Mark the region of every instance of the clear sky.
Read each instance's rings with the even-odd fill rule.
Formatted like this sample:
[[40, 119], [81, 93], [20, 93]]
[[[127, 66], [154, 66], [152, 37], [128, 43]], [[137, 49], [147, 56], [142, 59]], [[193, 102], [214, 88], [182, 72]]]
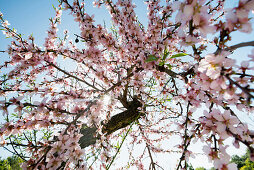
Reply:
[[[46, 31], [48, 30], [49, 26], [49, 18], [54, 17], [55, 13], [52, 4], [56, 6], [58, 4], [57, 0], [0, 0], [0, 10], [3, 14], [5, 19], [7, 19], [11, 25], [9, 26], [16, 29], [26, 37], [32, 33], [35, 38], [35, 43], [42, 47], [44, 39], [47, 35]], [[77, 23], [73, 22], [73, 17], [69, 15], [69, 11], [63, 11], [62, 22], [60, 26], [59, 35], [63, 35], [63, 30], [66, 29], [70, 30], [70, 38], [75, 39], [74, 33], [79, 34], [79, 29]], [[107, 28], [110, 28], [111, 24], [109, 15], [105, 8], [95, 10], [92, 6], [90, 2], [92, 0], [87, 1], [87, 12], [90, 14], [95, 14], [95, 18], [96, 22], [102, 24], [106, 24]], [[247, 34], [240, 33], [234, 34], [233, 39], [230, 45], [236, 44], [240, 42], [250, 41], [254, 39], [254, 34]], [[140, 21], [143, 23], [146, 23], [146, 9], [144, 5], [142, 0], [137, 0], [133, 2], [135, 2], [139, 8], [138, 7], [136, 11]], [[245, 48], [236, 51], [234, 57], [236, 59], [240, 62], [243, 58], [247, 56], [251, 49], [249, 48]], [[208, 161], [203, 161], [204, 156], [200, 156], [191, 162], [195, 167], [208, 165], [210, 167], [212, 166], [206, 162]], [[8, 44], [10, 44], [10, 39], [6, 39], [4, 35], [0, 32], [0, 50], [6, 50]], [[167, 162], [167, 158], [162, 164], [169, 165], [173, 170], [174, 165], [173, 163], [176, 159], [174, 155], [171, 155], [172, 162]], [[229, 151], [233, 154], [242, 154], [246, 151], [243, 149], [237, 151], [235, 150]], [[1, 157], [5, 157], [9, 154], [1, 149], [0, 154]], [[123, 148], [123, 152], [120, 154], [122, 159], [124, 160], [126, 156], [124, 151], [128, 151]], [[0, 63], [2, 63], [2, 59], [6, 54], [0, 54]], [[157, 157], [164, 160], [165, 156], [162, 155]], [[228, 4], [229, 6], [233, 4]], [[168, 158], [170, 157], [168, 154]]]

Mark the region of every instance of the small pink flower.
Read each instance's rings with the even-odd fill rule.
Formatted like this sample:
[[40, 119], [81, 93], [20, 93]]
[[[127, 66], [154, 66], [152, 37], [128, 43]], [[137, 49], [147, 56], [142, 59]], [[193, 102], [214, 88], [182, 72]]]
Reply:
[[219, 78], [221, 70], [221, 66], [223, 65], [223, 60], [224, 62], [225, 57], [218, 55], [220, 56], [216, 56], [213, 54], [208, 54], [205, 58], [201, 60], [200, 65], [199, 63], [198, 71], [205, 73], [206, 73], [206, 75], [212, 79], [216, 79]]
[[8, 21], [6, 20], [1, 24], [5, 27], [8, 27], [6, 26], [10, 25]]

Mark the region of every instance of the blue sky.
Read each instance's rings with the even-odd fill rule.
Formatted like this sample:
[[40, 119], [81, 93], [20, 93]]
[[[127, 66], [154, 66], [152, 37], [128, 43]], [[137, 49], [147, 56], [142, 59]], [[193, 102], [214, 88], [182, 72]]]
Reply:
[[[18, 30], [18, 32], [24, 34], [25, 37], [29, 36], [32, 33], [35, 38], [35, 43], [42, 47], [44, 39], [47, 35], [46, 31], [48, 30], [49, 26], [49, 18], [54, 17], [55, 13], [53, 9], [52, 4], [56, 6], [58, 4], [57, 0], [0, 0], [0, 10], [3, 14], [5, 19], [9, 21], [10, 25], [10, 28], [14, 28]], [[59, 36], [63, 35], [63, 30], [66, 29], [70, 30], [70, 38], [75, 39], [74, 33], [79, 34], [79, 29], [77, 23], [73, 21], [73, 17], [69, 15], [69, 11], [63, 11], [62, 23], [59, 28]], [[96, 22], [102, 24], [106, 24], [107, 28], [110, 28], [111, 24], [108, 12], [103, 8], [98, 10], [91, 7], [91, 3], [87, 3], [87, 12], [90, 14], [95, 14], [95, 18]], [[241, 42], [250, 41], [254, 39], [254, 34], [237, 33], [233, 35], [233, 41], [230, 43], [233, 45]], [[138, 7], [137, 10], [137, 14], [139, 19], [142, 23], [146, 23], [147, 19], [145, 18], [146, 14], [146, 10], [142, 0], [137, 0], [135, 1]], [[244, 57], [246, 59], [247, 54], [250, 52], [251, 48], [243, 48], [235, 52], [234, 58], [240, 62]], [[4, 35], [0, 32], [0, 50], [6, 50], [7, 46], [10, 42], [10, 39], [6, 39]], [[0, 152], [0, 156], [5, 157], [9, 154], [1, 149]], [[200, 161], [194, 166], [198, 166], [199, 163], [201, 167], [202, 166], [207, 165]], [[4, 54], [0, 54], [0, 64], [2, 61], [2, 57], [7, 56]], [[241, 151], [237, 153], [242, 153], [245, 151], [241, 150]], [[199, 159], [202, 160], [202, 157]]]

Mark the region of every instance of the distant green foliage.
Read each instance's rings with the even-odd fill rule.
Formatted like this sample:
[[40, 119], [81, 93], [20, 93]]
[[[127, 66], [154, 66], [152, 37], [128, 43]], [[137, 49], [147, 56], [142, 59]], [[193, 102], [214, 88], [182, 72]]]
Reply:
[[245, 165], [239, 169], [242, 170], [253, 170], [254, 168], [254, 162], [250, 161], [250, 160], [248, 157], [245, 161]]
[[0, 170], [22, 170], [21, 166], [20, 166], [23, 161], [22, 159], [17, 156], [12, 156], [10, 157], [6, 158], [8, 159], [1, 159], [0, 157]]
[[203, 167], [199, 167], [194, 170], [207, 170]]
[[[254, 162], [250, 161], [249, 156], [250, 152], [249, 154], [249, 150], [247, 150], [245, 154], [242, 156], [241, 157], [237, 155], [233, 155], [231, 158], [231, 162], [236, 164], [238, 169], [241, 170], [254, 170]], [[208, 170], [203, 167], [199, 167], [194, 170]], [[215, 170], [215, 168], [211, 168], [210, 170]]]
[[248, 156], [246, 153], [244, 156], [240, 157], [237, 155], [233, 155], [231, 161], [232, 162], [234, 162], [237, 166], [238, 170], [239, 169], [245, 165], [245, 161], [248, 157]]
[[194, 170], [193, 166], [191, 164], [187, 164], [187, 170]]
[[241, 170], [253, 170], [254, 168], [254, 162], [250, 161], [249, 156], [249, 150], [246, 151], [248, 152], [244, 153], [246, 154], [240, 157], [237, 155], [233, 155], [231, 161], [232, 162], [236, 164], [237, 164], [237, 168]]

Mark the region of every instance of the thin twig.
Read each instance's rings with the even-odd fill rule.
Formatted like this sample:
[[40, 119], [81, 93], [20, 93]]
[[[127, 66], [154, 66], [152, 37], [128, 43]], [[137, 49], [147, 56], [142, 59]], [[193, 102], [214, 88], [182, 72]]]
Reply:
[[127, 136], [130, 131], [132, 126], [133, 126], [134, 123], [132, 123], [129, 128], [124, 137], [122, 140], [122, 141], [119, 147], [118, 148], [116, 153], [110, 163], [106, 168], [108, 170], [109, 170], [109, 169], [114, 161], [122, 146]]
[[58, 70], [71, 77], [86, 84], [87, 85], [97, 90], [98, 91], [102, 91], [100, 90], [96, 87], [89, 83], [84, 80], [81, 79], [73, 75], [62, 69], [54, 64], [50, 62], [45, 61], [48, 63], [48, 64], [54, 67]]
[[225, 75], [225, 76], [231, 83], [235, 85], [239, 88], [250, 97], [253, 98], [254, 98], [254, 97], [250, 92], [249, 90], [248, 92], [248, 89], [243, 87], [236, 82], [232, 80], [229, 76], [230, 75]]

